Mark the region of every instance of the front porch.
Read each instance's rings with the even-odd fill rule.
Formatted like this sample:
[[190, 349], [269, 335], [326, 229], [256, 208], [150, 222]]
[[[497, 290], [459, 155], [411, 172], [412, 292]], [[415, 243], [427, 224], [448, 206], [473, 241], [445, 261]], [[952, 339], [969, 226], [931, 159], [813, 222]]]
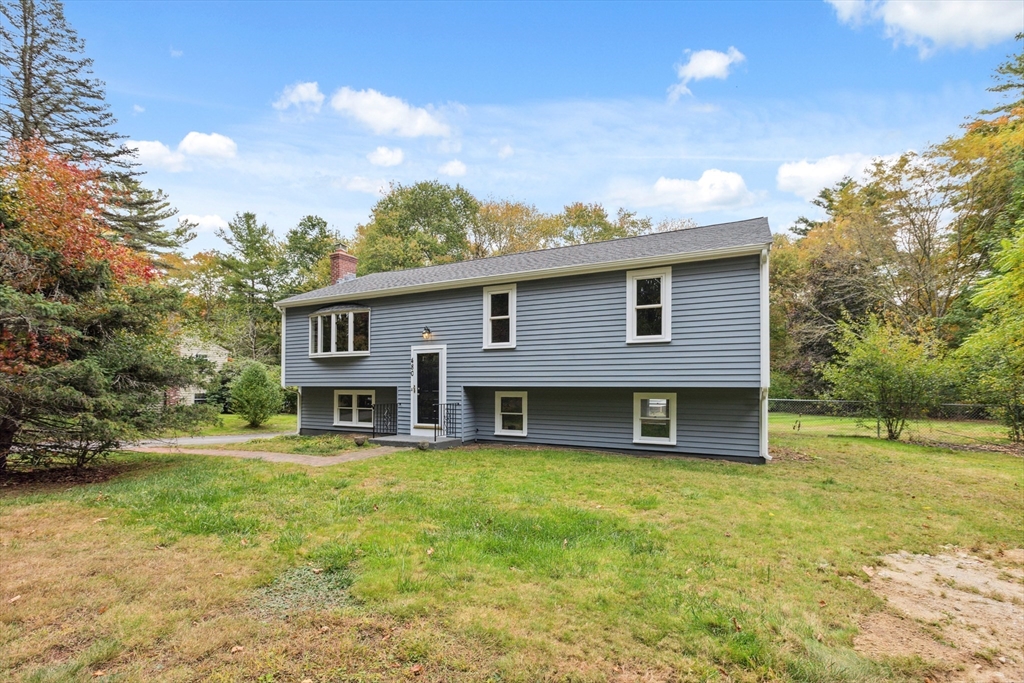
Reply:
[[463, 444], [462, 439], [444, 436], [426, 436], [402, 434], [376, 436], [369, 439], [369, 443], [377, 445], [402, 448], [417, 447], [426, 442], [428, 450], [439, 450], [452, 448]]

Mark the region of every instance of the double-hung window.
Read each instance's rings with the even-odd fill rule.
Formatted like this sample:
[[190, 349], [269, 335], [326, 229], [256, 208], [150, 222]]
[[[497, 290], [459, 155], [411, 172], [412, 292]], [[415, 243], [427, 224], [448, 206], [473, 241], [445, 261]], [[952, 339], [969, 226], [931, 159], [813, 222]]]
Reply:
[[507, 392], [497, 391], [495, 395], [495, 435], [520, 436], [527, 436], [527, 392]]
[[676, 445], [676, 393], [634, 393], [634, 432], [633, 439], [634, 443]]
[[369, 353], [369, 310], [348, 310], [331, 313], [315, 314], [309, 317], [310, 328], [309, 337], [310, 342], [309, 351], [310, 356], [326, 356], [365, 355]]
[[666, 267], [639, 271], [627, 271], [627, 343], [667, 342], [671, 340], [671, 267]]
[[373, 407], [376, 393], [372, 390], [336, 390], [334, 394], [335, 407], [334, 412], [334, 425], [373, 428]]
[[516, 284], [483, 287], [483, 349], [492, 349], [515, 348], [516, 344]]

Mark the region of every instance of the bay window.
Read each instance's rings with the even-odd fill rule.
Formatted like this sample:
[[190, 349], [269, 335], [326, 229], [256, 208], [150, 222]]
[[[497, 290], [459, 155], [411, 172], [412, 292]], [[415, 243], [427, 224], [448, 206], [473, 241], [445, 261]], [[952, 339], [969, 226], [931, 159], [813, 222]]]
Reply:
[[309, 317], [309, 356], [319, 356], [368, 355], [370, 348], [370, 336], [369, 309], [350, 309], [326, 313], [316, 313]]

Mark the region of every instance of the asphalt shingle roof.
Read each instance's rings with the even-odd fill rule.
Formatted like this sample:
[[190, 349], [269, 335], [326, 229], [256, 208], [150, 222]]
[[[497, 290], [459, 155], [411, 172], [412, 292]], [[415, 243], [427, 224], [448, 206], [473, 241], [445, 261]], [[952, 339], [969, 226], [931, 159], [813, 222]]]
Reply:
[[585, 267], [644, 258], [695, 253], [769, 244], [772, 238], [767, 219], [762, 217], [748, 220], [705, 226], [573, 246], [562, 247], [404, 270], [369, 274], [285, 299], [278, 303], [284, 305], [298, 305], [305, 301], [313, 303], [362, 295], [377, 294], [391, 290], [452, 283], [454, 287], [462, 280], [508, 276], [529, 272], [577, 266]]

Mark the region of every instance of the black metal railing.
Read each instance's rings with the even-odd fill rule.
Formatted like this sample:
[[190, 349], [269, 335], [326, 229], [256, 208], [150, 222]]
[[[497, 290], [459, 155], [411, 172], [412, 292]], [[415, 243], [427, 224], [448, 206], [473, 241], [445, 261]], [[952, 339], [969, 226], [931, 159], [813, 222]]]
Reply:
[[373, 425], [373, 439], [379, 436], [396, 435], [398, 432], [398, 409], [403, 404], [395, 403], [376, 403], [372, 405], [373, 415], [372, 421]]
[[436, 441], [439, 435], [450, 438], [455, 438], [458, 434], [458, 421], [460, 409], [460, 403], [441, 403], [437, 405], [437, 417], [434, 427], [434, 440]]

